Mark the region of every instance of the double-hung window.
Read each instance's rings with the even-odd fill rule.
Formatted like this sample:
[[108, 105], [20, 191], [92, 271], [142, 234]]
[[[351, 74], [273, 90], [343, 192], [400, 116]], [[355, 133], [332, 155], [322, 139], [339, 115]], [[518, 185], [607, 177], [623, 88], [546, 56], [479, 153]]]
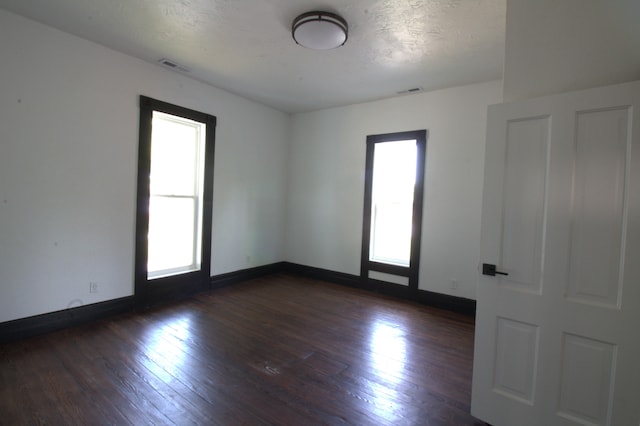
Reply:
[[148, 278], [153, 279], [158, 277], [199, 270], [201, 266], [202, 206], [204, 175], [204, 156], [206, 129], [206, 124], [185, 118], [153, 110], [152, 124], [149, 221]]
[[415, 290], [418, 286], [418, 278], [422, 213], [422, 204], [426, 146], [426, 130], [387, 134], [367, 136], [365, 183], [365, 197], [363, 219], [363, 233], [361, 271], [361, 278], [368, 281], [374, 280], [403, 285]]
[[135, 286], [136, 297], [145, 303], [167, 299], [205, 289], [210, 285], [211, 241], [214, 146], [216, 118], [207, 114], [146, 97], [140, 96], [140, 126], [138, 164], [138, 191], [136, 231]]

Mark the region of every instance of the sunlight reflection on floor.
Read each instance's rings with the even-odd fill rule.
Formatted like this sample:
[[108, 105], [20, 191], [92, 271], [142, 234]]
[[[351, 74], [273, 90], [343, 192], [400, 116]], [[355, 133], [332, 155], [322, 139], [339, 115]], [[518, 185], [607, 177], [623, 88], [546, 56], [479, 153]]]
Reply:
[[176, 318], [169, 322], [163, 323], [163, 325], [155, 329], [149, 334], [147, 344], [149, 351], [148, 356], [163, 367], [167, 371], [173, 375], [178, 372], [179, 367], [184, 363], [187, 350], [187, 341], [191, 335], [191, 319], [187, 314]]
[[397, 409], [398, 393], [395, 386], [403, 382], [405, 364], [407, 357], [407, 344], [404, 331], [399, 323], [383, 318], [376, 318], [372, 326], [369, 343], [370, 347], [370, 361], [373, 371], [382, 380], [370, 389], [375, 399], [373, 402], [379, 415], [384, 418], [390, 418]]
[[391, 382], [398, 383], [402, 380], [402, 372], [404, 368], [407, 354], [407, 345], [403, 331], [398, 324], [384, 319], [377, 319], [374, 323], [370, 338], [371, 362], [375, 372], [382, 378]]

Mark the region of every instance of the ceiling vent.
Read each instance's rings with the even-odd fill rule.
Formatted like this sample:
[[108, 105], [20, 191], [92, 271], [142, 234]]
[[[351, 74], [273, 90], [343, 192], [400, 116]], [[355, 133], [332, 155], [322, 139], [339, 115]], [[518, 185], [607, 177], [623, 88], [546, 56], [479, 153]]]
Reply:
[[416, 93], [424, 91], [425, 90], [421, 87], [416, 87], [414, 88], [408, 89], [400, 91], [397, 92], [398, 95]]
[[181, 65], [174, 61], [165, 58], [158, 60], [158, 63], [165, 67], [165, 68], [172, 69], [172, 70], [186, 73], [191, 72], [187, 68]]

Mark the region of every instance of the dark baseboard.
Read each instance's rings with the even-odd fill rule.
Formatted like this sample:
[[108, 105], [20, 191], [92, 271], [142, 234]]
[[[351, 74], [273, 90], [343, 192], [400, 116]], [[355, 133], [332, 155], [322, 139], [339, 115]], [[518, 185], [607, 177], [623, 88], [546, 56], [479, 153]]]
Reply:
[[371, 279], [364, 281], [357, 275], [348, 274], [314, 267], [287, 262], [283, 262], [283, 269], [284, 271], [348, 286], [367, 290], [408, 300], [416, 301], [426, 305], [472, 316], [475, 316], [476, 308], [476, 301], [471, 299], [437, 293], [424, 290], [412, 290], [407, 287]]
[[[136, 303], [135, 295], [126, 297], [34, 316], [0, 323], [0, 344], [24, 339], [105, 318], [137, 309], [187, 298], [204, 290], [195, 288], [163, 291], [150, 298], [145, 299], [145, 304]], [[254, 278], [283, 271], [283, 262], [272, 264], [219, 275], [211, 277], [211, 288], [217, 288]]]
[[[211, 289], [219, 288], [247, 280], [281, 272], [286, 272], [356, 288], [363, 289], [418, 302], [431, 306], [469, 315], [475, 315], [476, 305], [475, 300], [446, 295], [423, 290], [414, 291], [409, 288], [375, 280], [368, 280], [364, 283], [359, 276], [308, 266], [287, 262], [279, 262], [271, 264], [222, 274], [211, 277]], [[119, 314], [132, 311], [136, 308], [135, 295], [121, 298], [5, 322], [0, 323], [0, 343], [15, 341], [113, 316]]]
[[212, 289], [223, 287], [244, 281], [284, 271], [285, 267], [284, 266], [285, 262], [279, 262], [271, 264], [265, 265], [213, 276], [212, 276], [210, 281]]
[[439, 308], [475, 317], [476, 311], [476, 300], [471, 299], [423, 290], [418, 290], [418, 302]]
[[361, 288], [361, 281], [359, 276], [309, 266], [287, 262], [283, 262], [283, 271], [307, 277], [344, 285], [352, 287]]
[[130, 296], [122, 298], [115, 299], [97, 303], [34, 316], [0, 323], [0, 343], [4, 343], [24, 339], [46, 333], [55, 331], [123, 313], [132, 311], [134, 306], [134, 296]]

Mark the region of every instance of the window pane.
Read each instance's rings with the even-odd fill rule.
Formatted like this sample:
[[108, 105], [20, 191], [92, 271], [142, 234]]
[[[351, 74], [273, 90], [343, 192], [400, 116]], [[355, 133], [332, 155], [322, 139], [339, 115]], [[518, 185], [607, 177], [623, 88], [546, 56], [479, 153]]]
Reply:
[[405, 266], [409, 265], [411, 241], [411, 226], [412, 220], [411, 211], [412, 205], [397, 203], [378, 203], [374, 208], [374, 215], [372, 219], [372, 239], [371, 260], [380, 262], [397, 264]]
[[195, 208], [195, 198], [179, 198], [152, 196], [150, 200], [149, 225], [148, 273], [149, 277], [159, 276], [177, 269], [188, 270], [199, 270], [199, 261], [196, 257], [194, 247], [197, 247], [195, 228], [196, 221]]
[[197, 176], [199, 169], [199, 152], [205, 125], [194, 121], [154, 111], [152, 123], [152, 130], [150, 188], [152, 194], [177, 195], [196, 195], [198, 189], [197, 184]]
[[415, 186], [417, 153], [416, 140], [408, 140], [380, 143], [375, 144], [372, 189], [372, 206], [370, 252], [370, 260], [380, 262], [408, 266], [410, 262], [413, 207], [413, 199]]
[[202, 228], [201, 221], [202, 213], [199, 201], [202, 197], [206, 124], [181, 117], [154, 111], [152, 118], [150, 186], [150, 201], [148, 247], [148, 278], [154, 278], [200, 269], [200, 243]]

